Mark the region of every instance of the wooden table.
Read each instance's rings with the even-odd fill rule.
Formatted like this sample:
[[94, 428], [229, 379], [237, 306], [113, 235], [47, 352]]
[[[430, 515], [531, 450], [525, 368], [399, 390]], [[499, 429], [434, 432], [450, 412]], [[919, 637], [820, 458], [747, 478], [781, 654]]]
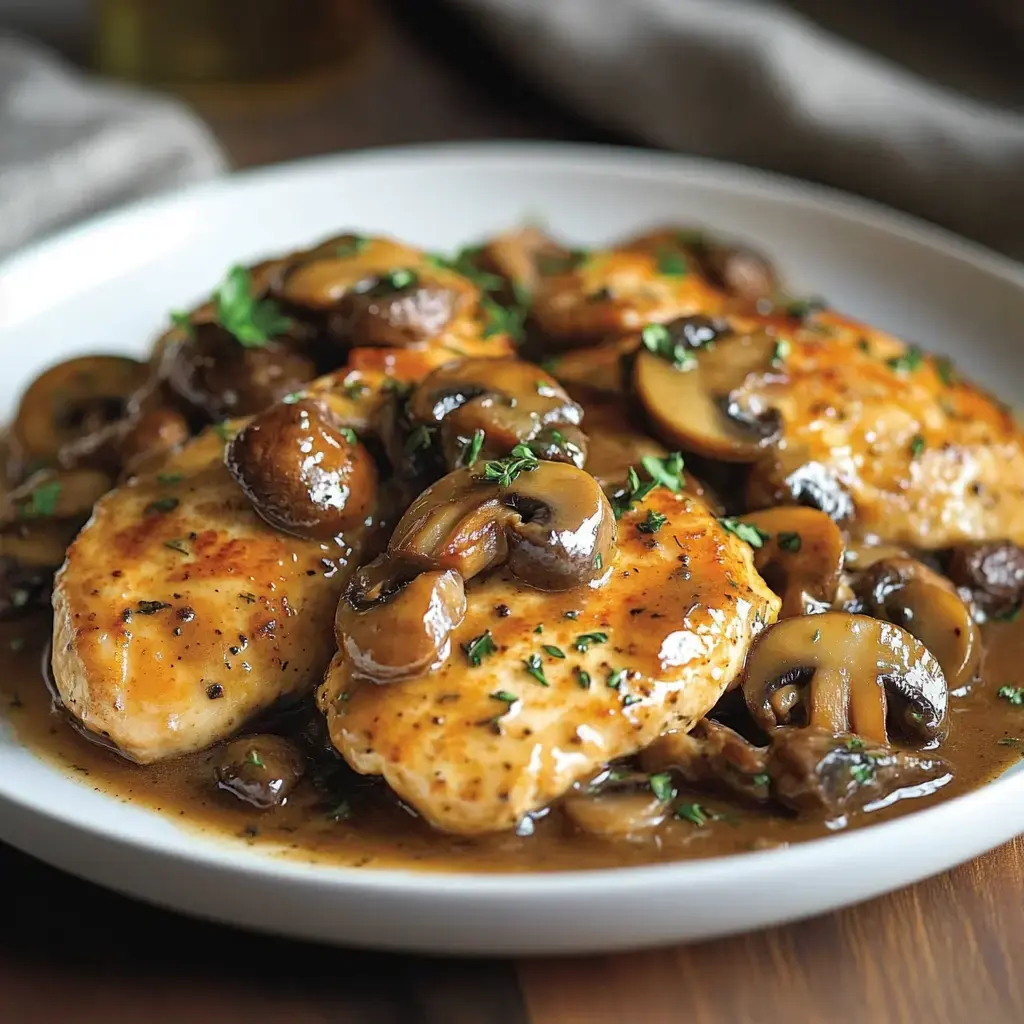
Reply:
[[[835, 914], [779, 929], [700, 945], [610, 957], [495, 962], [416, 958], [336, 950], [241, 933], [156, 910], [60, 874], [8, 848], [0, 848], [4, 927], [0, 931], [0, 1022], [206, 1022], [250, 1024], [320, 1022], [478, 1024], [616, 1024], [684, 1021], [696, 1024], [812, 1024], [819, 1021], [835, 1024], [1020, 1024], [1024, 1019], [1024, 841], [1019, 840], [971, 864], [905, 891]], [[601, 139], [605, 133], [553, 110], [505, 75], [467, 81], [481, 66], [493, 66], [486, 51], [455, 73], [440, 64], [437, 50], [461, 51], [447, 22], [442, 29], [405, 4], [395, 4], [407, 27], [404, 35], [386, 24], [361, 68], [326, 92], [248, 110], [236, 102], [206, 100], [199, 105], [239, 167], [366, 145], [502, 136]], [[411, 95], [420, 114], [409, 117]]]

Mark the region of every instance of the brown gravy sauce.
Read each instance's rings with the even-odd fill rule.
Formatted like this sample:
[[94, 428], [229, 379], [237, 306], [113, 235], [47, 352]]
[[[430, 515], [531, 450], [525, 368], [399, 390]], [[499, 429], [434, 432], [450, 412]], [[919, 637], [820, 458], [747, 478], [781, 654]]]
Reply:
[[[263, 848], [269, 853], [309, 862], [351, 866], [395, 867], [468, 872], [517, 872], [600, 868], [715, 856], [817, 838], [833, 831], [823, 820], [798, 820], [781, 811], [769, 812], [694, 791], [683, 796], [723, 816], [699, 827], [686, 820], [667, 822], [654, 837], [641, 840], [603, 840], [576, 833], [557, 810], [536, 822], [533, 834], [467, 838], [438, 834], [398, 803], [381, 782], [344, 772], [328, 794], [307, 778], [282, 808], [261, 813], [214, 789], [209, 751], [156, 766], [136, 766], [81, 736], [53, 706], [40, 669], [51, 623], [39, 619], [0, 623], [0, 649], [8, 655], [0, 683], [0, 708], [21, 742], [39, 756], [93, 789], [171, 817], [190, 830]], [[965, 693], [951, 697], [950, 734], [938, 752], [953, 765], [953, 779], [938, 792], [852, 817], [847, 827], [856, 828], [923, 808], [982, 786], [1024, 757], [1024, 710], [997, 696], [999, 686], [1018, 684], [1024, 662], [1024, 627], [1012, 622], [992, 622], [984, 627], [986, 654], [982, 680]]]

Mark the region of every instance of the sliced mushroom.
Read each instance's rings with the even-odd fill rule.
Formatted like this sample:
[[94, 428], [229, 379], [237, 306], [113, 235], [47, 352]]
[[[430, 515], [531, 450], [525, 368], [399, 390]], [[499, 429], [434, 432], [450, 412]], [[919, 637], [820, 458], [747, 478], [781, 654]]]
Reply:
[[720, 723], [706, 718], [700, 720], [689, 733], [671, 732], [664, 734], [640, 754], [640, 763], [644, 770], [654, 773], [672, 769], [679, 771], [687, 782], [696, 785], [711, 785], [724, 788], [735, 794], [760, 802], [766, 801], [770, 794], [770, 781], [766, 773], [767, 750], [755, 746], [735, 731]]
[[561, 807], [564, 814], [577, 829], [592, 836], [604, 839], [641, 839], [655, 830], [666, 820], [670, 807], [670, 801], [657, 795], [651, 788], [647, 777], [641, 776], [635, 780], [602, 782], [600, 775], [597, 781], [577, 787], [561, 801]]
[[463, 620], [467, 610], [463, 579], [456, 571], [442, 569], [426, 571], [380, 556], [354, 575], [338, 607], [335, 628], [339, 649], [345, 653], [355, 676], [380, 684], [398, 682], [427, 672], [444, 663], [450, 654], [450, 636]]
[[99, 355], [78, 357], [51, 367], [33, 381], [23, 394], [12, 428], [12, 439], [23, 463], [30, 468], [55, 463], [62, 449], [82, 436], [94, 432], [123, 417], [131, 397], [145, 384], [150, 371], [147, 364], [126, 357]]
[[763, 332], [722, 337], [695, 349], [687, 339], [686, 320], [660, 328], [656, 326], [645, 329], [644, 342], [637, 352], [633, 370], [633, 386], [656, 431], [667, 443], [727, 462], [753, 462], [778, 435], [781, 426], [777, 412], [767, 407], [742, 406], [736, 398], [737, 389], [754, 373], [771, 373], [776, 351], [776, 339]]
[[378, 475], [373, 459], [351, 429], [340, 422], [324, 397], [310, 396], [294, 402], [280, 402], [252, 419], [225, 447], [225, 464], [262, 518], [276, 528], [301, 536], [326, 541], [367, 520], [377, 500]]
[[294, 745], [282, 737], [271, 735], [252, 735], [241, 737], [225, 745], [218, 753], [214, 769], [214, 776], [217, 788], [258, 809], [263, 810], [284, 804], [305, 773], [305, 758]]
[[749, 713], [766, 732], [787, 724], [804, 724], [834, 733], [852, 731], [877, 744], [888, 744], [887, 724], [917, 741], [926, 742], [940, 738], [946, 725], [947, 685], [938, 661], [918, 639], [896, 625], [865, 616], [829, 611], [821, 615], [784, 619], [761, 634], [748, 655], [743, 690]]
[[567, 464], [526, 460], [513, 478], [489, 479], [488, 469], [501, 463], [487, 463], [483, 475], [466, 468], [449, 474], [425, 491], [409, 508], [395, 529], [388, 550], [391, 555], [421, 565], [455, 569], [467, 580], [491, 567], [504, 563], [519, 580], [538, 589], [560, 591], [591, 582], [603, 576], [612, 561], [615, 548], [615, 519], [607, 498], [592, 476]]
[[536, 226], [529, 225], [494, 237], [472, 255], [476, 264], [482, 271], [496, 274], [508, 283], [508, 291], [500, 297], [508, 301], [518, 297], [530, 296], [535, 292], [541, 271], [541, 267], [550, 265], [552, 261], [565, 261], [571, 258], [571, 253]]
[[160, 373], [171, 393], [205, 419], [214, 421], [258, 413], [282, 398], [300, 389], [302, 385], [316, 376], [316, 365], [312, 359], [287, 342], [274, 340], [257, 347], [246, 347], [217, 323], [205, 322], [195, 325], [191, 332], [178, 338], [164, 348], [160, 364]]
[[839, 529], [829, 516], [817, 509], [795, 506], [786, 506], [743, 515], [740, 520], [755, 527], [762, 533], [763, 544], [753, 552], [755, 566], [767, 583], [783, 600], [779, 618], [783, 618], [826, 611], [831, 607], [836, 596], [844, 560], [844, 539]]
[[414, 422], [439, 427], [446, 463], [451, 470], [465, 465], [469, 452], [482, 460], [505, 456], [518, 443], [530, 442], [535, 452], [543, 458], [582, 466], [586, 456], [586, 437], [579, 428], [583, 412], [555, 379], [535, 365], [516, 359], [478, 359], [449, 363], [430, 374], [415, 388], [407, 407]]
[[1024, 549], [1009, 542], [963, 544], [952, 551], [948, 562], [947, 571], [954, 583], [969, 590], [979, 605], [989, 614], [1006, 613], [1019, 604], [1024, 596]]
[[81, 523], [88, 517], [96, 501], [112, 487], [113, 479], [100, 471], [84, 469], [67, 469], [41, 470], [7, 495], [0, 507], [0, 524], [15, 522], [58, 520], [75, 520]]
[[772, 446], [755, 463], [749, 475], [746, 491], [747, 507], [758, 509], [773, 507], [780, 504], [792, 504], [819, 509], [839, 524], [852, 519], [856, 511], [852, 498], [833, 467], [810, 459], [801, 445]]
[[479, 290], [470, 280], [416, 250], [387, 239], [347, 235], [322, 243], [308, 252], [292, 257], [272, 292], [291, 306], [309, 310], [324, 317], [328, 334], [340, 341], [361, 346], [407, 347], [423, 344], [440, 335], [459, 315], [472, 313], [480, 300]]
[[970, 611], [949, 581], [919, 561], [905, 557], [883, 559], [875, 562], [856, 578], [854, 590], [867, 613], [900, 626], [921, 641], [936, 658], [951, 689], [957, 689], [975, 677], [979, 667], [982, 647], [980, 633]]
[[922, 791], [931, 792], [951, 778], [951, 767], [941, 759], [897, 750], [865, 741], [858, 736], [846, 733], [835, 734], [817, 729], [781, 728], [773, 734], [766, 769], [771, 778], [773, 795], [782, 803], [800, 813], [837, 818], [855, 811], [883, 806], [902, 795], [921, 795]]

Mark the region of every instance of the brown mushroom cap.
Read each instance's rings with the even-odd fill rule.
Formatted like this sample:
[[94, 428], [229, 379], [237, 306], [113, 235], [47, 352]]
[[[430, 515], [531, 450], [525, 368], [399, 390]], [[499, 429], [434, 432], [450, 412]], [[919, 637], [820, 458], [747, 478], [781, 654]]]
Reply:
[[380, 684], [398, 682], [428, 671], [444, 662], [450, 654], [450, 635], [463, 621], [466, 611], [466, 599], [462, 577], [455, 571], [443, 569], [423, 571], [380, 556], [355, 574], [338, 606], [335, 627], [339, 648], [346, 656], [356, 676]]
[[763, 545], [754, 551], [754, 564], [770, 587], [783, 599], [779, 618], [785, 618], [828, 610], [835, 600], [844, 560], [844, 541], [840, 530], [829, 516], [819, 510], [801, 506], [784, 506], [741, 516], [741, 521], [756, 527], [763, 535]]
[[283, 737], [267, 734], [240, 737], [224, 745], [217, 753], [214, 769], [214, 778], [218, 789], [260, 810], [282, 805], [306, 772], [305, 758], [295, 746]]
[[300, 389], [302, 385], [316, 376], [316, 366], [313, 360], [286, 342], [274, 340], [258, 347], [246, 347], [217, 323], [205, 322], [195, 325], [190, 334], [180, 336], [163, 348], [159, 372], [173, 395], [206, 418], [216, 421], [258, 413], [282, 398]]
[[878, 744], [888, 743], [887, 722], [922, 742], [939, 738], [946, 724], [947, 685], [938, 661], [918, 639], [899, 627], [867, 616], [831, 612], [782, 620], [761, 634], [748, 656], [743, 691], [749, 712], [765, 731], [796, 722], [799, 710], [805, 724], [834, 733], [852, 731]]
[[296, 535], [324, 540], [334, 538], [367, 519], [377, 499], [378, 475], [371, 455], [332, 411], [325, 400], [312, 396], [290, 403], [278, 403], [252, 419], [225, 447], [225, 464], [261, 517], [274, 527]]
[[31, 465], [55, 463], [64, 446], [123, 417], [132, 396], [145, 385], [150, 371], [146, 363], [120, 356], [95, 355], [78, 357], [53, 366], [36, 378], [24, 392], [12, 426], [12, 439], [24, 463]]
[[955, 584], [970, 589], [976, 602], [990, 613], [1007, 612], [1024, 598], [1024, 549], [1010, 542], [986, 542], [960, 545], [951, 552], [947, 568], [949, 576]]
[[902, 627], [923, 643], [939, 662], [949, 687], [955, 689], [974, 678], [979, 668], [982, 647], [980, 633], [970, 611], [949, 581], [920, 562], [905, 557], [881, 559], [870, 565], [856, 580], [854, 589], [868, 613]]
[[478, 432], [483, 431], [479, 459], [503, 457], [518, 443], [536, 442], [535, 451], [543, 457], [582, 466], [586, 456], [586, 438], [579, 428], [583, 412], [555, 379], [537, 366], [517, 359], [492, 359], [476, 358], [450, 363], [432, 372], [418, 385], [409, 401], [409, 413], [420, 424], [440, 425], [442, 444], [448, 466], [453, 469], [465, 464], [465, 456]]
[[[698, 349], [688, 349], [684, 342], [672, 341], [659, 347], [659, 353], [642, 346], [638, 350], [633, 369], [633, 386], [656, 431], [667, 443], [711, 458], [729, 462], [752, 462], [778, 436], [779, 424], [777, 413], [767, 408], [740, 408], [732, 396], [749, 374], [769, 372], [776, 352], [776, 341], [766, 332], [724, 337]], [[671, 355], [679, 343], [683, 345], [677, 366]], [[666, 325], [671, 335], [674, 325]]]
[[469, 469], [452, 472], [426, 490], [409, 508], [396, 527], [388, 548], [389, 554], [414, 563], [455, 569], [467, 580], [493, 566], [506, 562], [511, 572], [525, 584], [546, 590], [564, 590], [599, 579], [611, 564], [615, 545], [615, 521], [611, 505], [592, 476], [565, 463], [535, 462], [504, 486]]

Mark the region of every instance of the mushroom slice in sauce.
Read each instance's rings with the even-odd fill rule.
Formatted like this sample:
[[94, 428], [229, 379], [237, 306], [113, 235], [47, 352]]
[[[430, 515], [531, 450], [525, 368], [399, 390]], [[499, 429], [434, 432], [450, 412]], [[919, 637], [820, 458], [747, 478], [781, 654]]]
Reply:
[[948, 560], [947, 569], [950, 578], [957, 586], [965, 588], [973, 595], [975, 601], [990, 615], [1006, 615], [1012, 612], [1024, 596], [1024, 549], [1010, 542], [998, 541], [963, 544], [953, 549]]
[[29, 468], [54, 463], [65, 446], [123, 417], [132, 396], [144, 386], [150, 373], [148, 365], [124, 356], [96, 355], [78, 357], [53, 366], [36, 378], [23, 393], [11, 430], [12, 440], [20, 462]]
[[774, 409], [741, 405], [733, 395], [750, 375], [771, 373], [777, 341], [766, 332], [718, 336], [695, 349], [686, 341], [687, 320], [671, 324], [646, 327], [633, 367], [633, 387], [656, 431], [666, 442], [724, 462], [753, 462], [779, 435], [779, 419]]
[[835, 601], [844, 561], [844, 542], [841, 532], [832, 519], [821, 511], [807, 507], [787, 506], [743, 515], [740, 520], [758, 529], [762, 538], [762, 545], [754, 551], [754, 564], [768, 583], [783, 600], [780, 618], [827, 611]]
[[897, 624], [919, 639], [938, 660], [950, 689], [956, 689], [973, 679], [977, 675], [982, 649], [980, 632], [969, 609], [949, 581], [914, 558], [891, 558], [875, 561], [856, 580], [854, 588], [867, 613]]
[[616, 840], [633, 840], [646, 838], [663, 823], [668, 815], [673, 790], [669, 784], [667, 792], [655, 793], [648, 776], [610, 768], [601, 772], [591, 780], [579, 783], [561, 801], [560, 806], [564, 814], [579, 831], [598, 838]]
[[614, 512], [599, 485], [590, 475], [567, 464], [538, 461], [527, 452], [483, 465], [483, 472], [467, 469], [454, 471], [430, 487], [410, 506], [396, 528], [388, 547], [389, 555], [415, 563], [455, 569], [467, 580], [494, 566], [506, 563], [514, 576], [525, 584], [544, 590], [563, 591], [604, 577], [614, 558], [616, 532]]
[[760, 637], [748, 657], [743, 692], [750, 714], [767, 733], [782, 725], [801, 723], [831, 732], [852, 731], [877, 744], [888, 744], [887, 724], [921, 744], [940, 738], [946, 726], [947, 684], [937, 660], [919, 640], [896, 625], [866, 616], [829, 612], [823, 614], [782, 620]]
[[245, 735], [228, 743], [218, 751], [214, 769], [214, 777], [217, 788], [258, 809], [265, 810], [283, 804], [302, 778], [306, 768], [304, 756], [292, 743], [282, 737], [270, 734]]
[[583, 410], [566, 393], [557, 380], [538, 367], [518, 359], [486, 359], [480, 358], [451, 363], [432, 372], [416, 387], [407, 406], [414, 422], [439, 427], [446, 461], [450, 470], [467, 465], [467, 457], [490, 459], [506, 455], [518, 443], [527, 443], [544, 459], [571, 463], [581, 469], [586, 457], [586, 437], [579, 428]]
[[765, 770], [770, 774], [773, 797], [800, 814], [823, 815], [832, 821], [856, 811], [876, 809], [904, 796], [919, 796], [936, 790], [951, 779], [951, 768], [944, 760], [933, 756], [897, 750], [885, 745], [867, 742], [858, 735], [808, 728], [782, 728], [773, 733]]

